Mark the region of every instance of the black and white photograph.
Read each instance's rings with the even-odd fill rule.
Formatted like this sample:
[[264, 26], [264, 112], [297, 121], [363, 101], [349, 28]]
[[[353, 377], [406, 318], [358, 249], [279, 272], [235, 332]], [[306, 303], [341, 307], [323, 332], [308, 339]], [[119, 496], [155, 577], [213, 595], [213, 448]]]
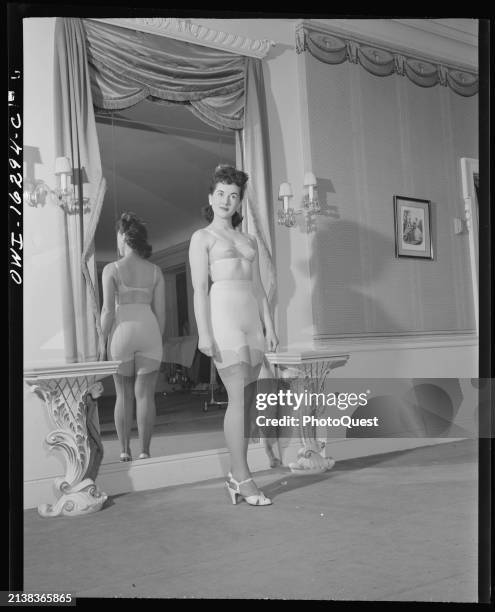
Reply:
[[489, 467], [493, 408], [490, 333], [488, 130], [488, 108], [489, 20], [472, 17], [335, 16], [166, 10], [159, 7], [17, 4], [8, 4], [9, 310], [9, 576], [5, 575], [2, 599], [8, 604], [75, 605], [98, 600], [263, 600], [349, 602], [488, 602], [491, 515]]

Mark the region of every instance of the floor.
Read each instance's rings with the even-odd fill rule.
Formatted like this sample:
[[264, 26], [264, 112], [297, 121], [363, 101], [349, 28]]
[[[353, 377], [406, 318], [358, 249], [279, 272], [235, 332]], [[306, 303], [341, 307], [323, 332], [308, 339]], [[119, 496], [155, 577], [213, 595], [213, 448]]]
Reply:
[[[211, 393], [196, 395], [186, 392], [165, 393], [157, 393], [155, 397], [156, 407], [156, 416], [151, 445], [151, 455], [155, 457], [223, 448], [225, 444], [223, 433], [223, 420], [225, 412], [225, 404], [211, 404]], [[116, 434], [113, 416], [115, 397], [107, 396], [98, 399], [98, 406], [101, 434], [104, 450], [103, 464], [118, 462], [121, 449]], [[131, 432], [131, 454], [136, 458], [141, 451], [138, 441], [137, 426], [135, 420]], [[213, 396], [215, 402], [225, 401], [226, 397], [218, 393]]]
[[331, 472], [317, 476], [296, 476], [281, 468], [257, 474], [258, 482], [275, 503], [268, 507], [251, 507], [244, 502], [231, 506], [220, 480], [113, 496], [101, 511], [84, 517], [42, 519], [34, 509], [25, 512], [24, 591], [65, 591], [80, 597], [173, 598], [267, 598], [321, 600], [424, 601], [468, 602], [477, 600], [477, 442], [469, 440], [339, 462]]

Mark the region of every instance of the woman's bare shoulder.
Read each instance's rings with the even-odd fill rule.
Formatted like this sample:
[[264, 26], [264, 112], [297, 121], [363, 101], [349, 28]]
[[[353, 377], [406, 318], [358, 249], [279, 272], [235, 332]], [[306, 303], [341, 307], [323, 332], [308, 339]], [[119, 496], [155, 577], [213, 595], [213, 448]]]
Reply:
[[211, 236], [210, 232], [205, 228], [200, 228], [193, 233], [191, 237], [190, 244], [193, 245], [195, 244], [199, 246], [208, 246]]
[[153, 269], [156, 269], [157, 272], [161, 272], [161, 267], [159, 265], [152, 262], [148, 262], [152, 265]]
[[102, 276], [108, 277], [109, 276], [113, 276], [115, 271], [116, 262], [111, 262], [107, 264], [103, 268], [102, 272]]
[[161, 270], [160, 266], [148, 260], [145, 260], [146, 264], [147, 267], [155, 272], [156, 270], [156, 273], [161, 272]]

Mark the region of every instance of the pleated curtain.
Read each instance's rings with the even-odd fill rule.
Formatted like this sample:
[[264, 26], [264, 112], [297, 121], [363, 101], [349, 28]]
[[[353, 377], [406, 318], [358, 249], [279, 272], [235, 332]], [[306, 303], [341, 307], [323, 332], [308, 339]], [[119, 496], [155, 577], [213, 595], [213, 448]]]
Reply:
[[86, 50], [85, 35], [81, 19], [57, 19], [55, 29], [55, 59], [54, 82], [55, 104], [55, 149], [57, 157], [69, 157], [73, 169], [72, 180], [74, 199], [78, 199], [80, 193], [87, 200], [81, 217], [78, 206], [64, 215], [65, 248], [66, 252], [65, 265], [62, 278], [65, 358], [68, 363], [94, 361], [102, 355], [103, 346], [99, 314], [99, 301], [96, 279], [96, 264], [94, 254], [94, 235], [99, 218], [106, 186], [103, 176], [95, 122]]

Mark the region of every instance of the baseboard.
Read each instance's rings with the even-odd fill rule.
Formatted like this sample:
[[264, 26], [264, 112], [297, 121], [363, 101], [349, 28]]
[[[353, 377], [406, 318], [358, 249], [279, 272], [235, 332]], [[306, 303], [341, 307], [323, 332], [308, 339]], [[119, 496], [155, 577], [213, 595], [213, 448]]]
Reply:
[[[113, 463], [102, 466], [97, 481], [98, 488], [110, 496], [134, 491], [147, 490], [186, 484], [223, 477], [229, 469], [228, 449], [215, 449], [213, 450], [159, 457], [129, 463]], [[324, 452], [338, 461], [450, 442], [457, 440], [452, 438], [406, 438], [380, 439], [338, 439], [329, 441]], [[55, 474], [50, 477], [24, 482], [24, 509], [32, 508], [44, 503], [55, 503], [56, 499], [53, 482], [55, 478], [62, 474]], [[263, 443], [252, 445], [249, 449], [248, 461], [252, 471], [256, 472], [269, 469], [268, 460]], [[285, 465], [294, 460], [301, 445], [298, 440], [290, 440], [282, 449], [282, 457]]]

